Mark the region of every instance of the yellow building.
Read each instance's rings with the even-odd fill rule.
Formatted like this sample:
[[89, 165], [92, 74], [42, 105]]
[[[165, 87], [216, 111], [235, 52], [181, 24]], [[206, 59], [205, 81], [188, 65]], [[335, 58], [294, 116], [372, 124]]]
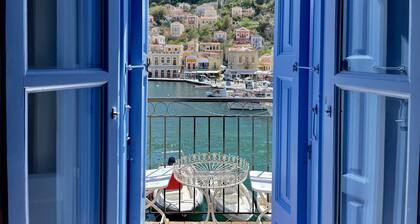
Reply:
[[267, 54], [259, 57], [259, 64], [258, 66], [259, 70], [264, 71], [272, 71], [273, 62], [273, 58], [272, 55], [268, 54]]
[[253, 70], [257, 69], [259, 63], [257, 50], [247, 46], [238, 46], [234, 47], [228, 48], [227, 54], [228, 68], [231, 69], [238, 69]]

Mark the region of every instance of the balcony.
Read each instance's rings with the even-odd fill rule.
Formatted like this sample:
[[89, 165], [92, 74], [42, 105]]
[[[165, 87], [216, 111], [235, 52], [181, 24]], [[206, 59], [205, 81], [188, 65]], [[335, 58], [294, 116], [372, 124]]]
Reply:
[[[263, 98], [187, 97], [180, 98], [164, 97], [148, 98], [148, 119], [147, 169], [155, 169], [161, 166], [166, 166], [168, 160], [171, 156], [177, 160], [182, 156], [194, 153], [215, 152], [238, 155], [249, 162], [249, 170], [271, 171], [272, 148], [271, 143], [271, 123], [272, 119], [271, 112], [271, 98]], [[232, 198], [224, 190], [219, 199], [220, 206], [215, 208], [218, 221], [232, 223], [254, 222], [260, 213], [257, 201], [257, 193], [252, 191], [249, 178], [244, 183], [245, 189], [240, 192], [248, 190], [250, 197], [249, 209], [241, 208], [242, 202], [237, 206], [241, 194], [232, 192], [239, 197], [233, 202], [235, 209], [229, 208], [227, 200]], [[193, 209], [181, 211], [182, 205], [181, 194], [179, 190], [174, 200], [173, 192], [169, 197], [173, 198], [167, 200], [167, 192], [163, 190], [160, 207], [170, 220], [170, 223], [191, 223], [203, 221], [207, 212], [207, 206], [204, 199], [198, 206], [195, 202], [200, 201], [197, 197], [198, 191], [193, 189]], [[160, 218], [158, 212], [149, 208], [146, 212], [146, 222], [151, 223], [159, 222]], [[171, 207], [162, 205], [168, 201], [175, 200], [176, 204]]]

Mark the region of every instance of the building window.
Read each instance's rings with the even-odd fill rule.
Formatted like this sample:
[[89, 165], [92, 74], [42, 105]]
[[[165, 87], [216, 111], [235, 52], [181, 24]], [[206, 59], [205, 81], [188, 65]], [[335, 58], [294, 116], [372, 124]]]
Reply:
[[171, 72], [170, 70], [167, 70], [167, 78], [170, 78]]
[[155, 70], [154, 74], [155, 72], [155, 78], [158, 78], [159, 73], [158, 70]]
[[167, 64], [170, 64], [170, 56], [169, 58], [168, 56], [166, 60]]
[[164, 57], [161, 57], [161, 64], [164, 64]]
[[173, 78], [177, 78], [177, 71], [175, 70], [173, 70]]
[[159, 62], [158, 57], [155, 57], [154, 60], [154, 64], [157, 65], [158, 65], [158, 60]]
[[177, 65], [176, 58], [174, 56], [173, 61], [173, 65]]
[[161, 70], [161, 78], [164, 78], [164, 70]]

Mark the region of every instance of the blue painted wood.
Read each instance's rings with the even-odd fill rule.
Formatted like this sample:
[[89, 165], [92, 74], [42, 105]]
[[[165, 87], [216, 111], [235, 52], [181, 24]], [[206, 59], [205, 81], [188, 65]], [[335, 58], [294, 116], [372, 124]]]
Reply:
[[322, 139], [322, 118], [321, 114], [324, 109], [324, 105], [321, 103], [322, 99], [322, 87], [321, 83], [323, 75], [321, 60], [322, 60], [322, 40], [323, 36], [321, 31], [322, 27], [322, 9], [324, 1], [311, 0], [310, 15], [310, 42], [309, 65], [320, 67], [320, 73], [310, 72], [309, 75], [309, 88], [308, 119], [309, 123], [308, 134], [308, 141], [311, 146], [310, 158], [308, 161], [308, 184], [307, 182], [308, 189], [308, 219], [307, 223], [318, 223], [320, 210], [319, 209], [319, 187], [320, 183], [319, 179], [320, 175], [320, 166], [321, 162], [320, 159]]
[[[410, 0], [410, 13], [403, 16], [409, 16], [410, 31], [408, 37], [410, 41], [409, 46], [410, 52], [408, 62], [408, 76], [400, 75], [378, 74], [373, 74], [362, 72], [343, 72], [337, 71], [339, 61], [337, 52], [339, 52], [337, 23], [339, 20], [337, 17], [340, 7], [338, 1], [330, 0], [326, 0], [323, 15], [324, 19], [322, 28], [324, 33], [323, 48], [323, 103], [324, 107], [331, 106], [333, 109], [332, 118], [324, 111], [322, 131], [323, 133], [322, 146], [323, 150], [320, 156], [321, 165], [320, 182], [320, 219], [319, 223], [331, 224], [336, 223], [337, 214], [335, 208], [338, 202], [338, 198], [336, 198], [337, 183], [336, 176], [339, 171], [337, 165], [338, 141], [335, 137], [339, 131], [337, 124], [338, 120], [337, 112], [339, 105], [336, 104], [338, 96], [338, 89], [364, 92], [400, 98], [408, 99], [409, 103], [409, 137], [408, 148], [406, 186], [407, 184], [406, 194], [405, 223], [416, 223], [419, 211], [418, 204], [419, 182], [420, 121], [420, 117], [415, 115], [420, 112], [420, 78], [417, 74], [420, 68], [418, 61], [420, 61], [420, 43], [417, 41], [420, 37], [420, 15], [417, 13], [420, 8], [420, 2], [414, 0]], [[359, 38], [355, 37], [350, 47], [357, 45], [360, 49], [364, 46], [362, 37]], [[362, 17], [351, 17], [355, 19], [361, 19]], [[358, 27], [363, 29], [363, 24]]]
[[335, 174], [336, 156], [335, 145], [336, 143], [334, 138], [336, 131], [333, 118], [335, 117], [335, 113], [333, 113], [331, 118], [325, 111], [330, 105], [334, 110], [336, 106], [334, 96], [335, 91], [334, 84], [334, 76], [336, 72], [337, 62], [336, 60], [337, 54], [335, 43], [336, 43], [336, 28], [337, 24], [336, 9], [338, 6], [337, 1], [333, 0], [325, 0], [323, 15], [324, 18], [322, 27], [323, 31], [323, 53], [322, 57], [323, 61], [322, 65], [323, 77], [322, 83], [323, 89], [323, 97], [322, 104], [324, 105], [324, 109], [321, 113], [322, 119], [322, 131], [323, 135], [322, 144], [322, 150], [319, 156], [320, 166], [321, 169], [320, 174], [319, 196], [320, 202], [319, 201], [320, 221], [317, 223], [334, 224], [335, 222], [335, 203], [336, 199], [335, 190]]
[[274, 94], [273, 123], [273, 164], [273, 213], [272, 217], [273, 223], [307, 223], [307, 162], [308, 136], [308, 72], [304, 70], [293, 72], [293, 64], [296, 62], [304, 66], [308, 65], [309, 59], [309, 19], [310, 8], [309, 1], [277, 0], [275, 14], [276, 22], [275, 28], [274, 65], [274, 82], [275, 90]]
[[[134, 70], [128, 73], [128, 100], [131, 107], [129, 126], [129, 131], [131, 139], [128, 145], [130, 161], [128, 170], [129, 174], [129, 199], [128, 223], [143, 223], [145, 219], [145, 210], [144, 206], [145, 190], [145, 165], [146, 133], [147, 91], [147, 79], [148, 75], [146, 71], [142, 70]], [[147, 40], [148, 24], [148, 0], [131, 0], [129, 5], [128, 44], [128, 62], [133, 65], [145, 64], [147, 61], [147, 52], [148, 44]]]
[[[7, 149], [8, 171], [9, 223], [28, 223], [29, 219], [28, 204], [27, 151], [26, 133], [27, 129], [26, 103], [28, 91], [40, 91], [70, 89], [98, 86], [104, 86], [104, 119], [103, 123], [104, 131], [104, 169], [102, 177], [105, 181], [103, 196], [103, 219], [110, 223], [124, 223], [118, 222], [122, 212], [118, 210], [121, 204], [125, 204], [125, 193], [119, 190], [120, 181], [119, 176], [124, 175], [124, 171], [120, 172], [120, 162], [121, 156], [119, 136], [120, 124], [119, 119], [113, 121], [110, 115], [112, 106], [119, 107], [119, 76], [121, 67], [120, 63], [120, 1], [112, 0], [103, 1], [107, 6], [102, 8], [108, 10], [104, 12], [104, 24], [94, 23], [96, 27], [103, 25], [106, 31], [104, 37], [105, 67], [100, 69], [78, 69], [70, 70], [56, 69], [28, 71], [27, 60], [28, 56], [27, 43], [27, 0], [6, 0], [6, 50], [7, 54], [6, 61], [6, 90], [7, 110]], [[60, 46], [58, 52], [67, 53]], [[65, 17], [62, 24], [68, 24]], [[82, 56], [88, 54], [90, 52], [84, 52]], [[82, 32], [90, 32], [93, 30], [86, 30]], [[59, 34], [58, 37], [66, 38]]]
[[420, 212], [419, 201], [420, 186], [418, 186], [419, 181], [420, 153], [420, 116], [418, 116], [420, 113], [420, 77], [419, 73], [420, 69], [420, 42], [417, 40], [420, 40], [420, 14], [418, 13], [420, 9], [420, 1], [410, 0], [410, 12], [411, 18], [409, 19], [410, 25], [410, 34], [409, 39], [411, 40], [410, 47], [409, 69], [410, 79], [410, 90], [409, 113], [409, 147], [407, 165], [408, 163], [408, 171], [407, 178], [409, 181], [407, 184], [408, 187], [407, 192], [407, 196], [406, 223], [414, 223], [419, 222]]

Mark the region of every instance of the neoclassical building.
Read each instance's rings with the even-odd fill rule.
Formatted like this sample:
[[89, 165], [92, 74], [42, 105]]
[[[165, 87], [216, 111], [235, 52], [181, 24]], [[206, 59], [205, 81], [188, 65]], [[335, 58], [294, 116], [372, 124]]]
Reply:
[[183, 47], [182, 45], [150, 45], [149, 52], [149, 77], [154, 78], [180, 78], [181, 76], [182, 63]]

